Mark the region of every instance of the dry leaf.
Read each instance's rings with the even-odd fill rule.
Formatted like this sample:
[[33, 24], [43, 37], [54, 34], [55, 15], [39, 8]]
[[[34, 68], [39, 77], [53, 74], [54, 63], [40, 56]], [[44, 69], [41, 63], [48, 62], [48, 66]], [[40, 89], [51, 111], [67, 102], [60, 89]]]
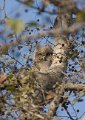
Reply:
[[47, 97], [46, 95], [46, 100], [50, 100], [53, 99], [55, 95], [54, 92], [50, 91], [49, 90]]
[[0, 84], [1, 84], [5, 81], [7, 77], [6, 74], [1, 74], [0, 77]]

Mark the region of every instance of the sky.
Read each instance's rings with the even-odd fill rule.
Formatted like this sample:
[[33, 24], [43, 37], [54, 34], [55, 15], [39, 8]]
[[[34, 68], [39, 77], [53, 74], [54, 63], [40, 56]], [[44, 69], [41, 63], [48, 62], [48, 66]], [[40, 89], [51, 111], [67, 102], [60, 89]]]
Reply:
[[[49, 15], [47, 14], [43, 14], [42, 12], [42, 15], [37, 15], [36, 12], [37, 14], [37, 10], [28, 8], [28, 7], [24, 5], [19, 3], [15, 0], [6, 0], [5, 7], [5, 9], [6, 13], [9, 18], [13, 18], [18, 17], [16, 18], [21, 19], [27, 23], [33, 21], [37, 21], [37, 19], [40, 19], [40, 23], [39, 24], [45, 23], [47, 21], [44, 19], [43, 21], [43, 17], [45, 18], [46, 16], [49, 17]], [[82, 112], [85, 111], [85, 103], [83, 102], [82, 101], [82, 105], [80, 101], [80, 103], [78, 103], [74, 105], [76, 109], [76, 110], [80, 108], [80, 111], [82, 111], [76, 114], [79, 114], [80, 117], [81, 113]], [[81, 10], [81, 6], [85, 7], [85, 0], [78, 0], [78, 5]], [[56, 16], [54, 14], [51, 18], [51, 21], [47, 26], [48, 29], [49, 25], [52, 26], [54, 22], [54, 20]], [[4, 17], [4, 12], [2, 9], [0, 12], [0, 19], [1, 21]], [[58, 108], [58, 114], [61, 115], [62, 113], [62, 116], [65, 115], [65, 111], [61, 111], [61, 107], [59, 110]], [[1, 44], [4, 43], [5, 39], [4, 37], [0, 35], [0, 42]], [[5, 0], [1, 1], [3, 0], [0, 0], [0, 9], [4, 8], [3, 7], [3, 1]], [[28, 50], [28, 48], [26, 47], [22, 49], [22, 52], [27, 52]], [[19, 62], [22, 62], [23, 65], [25, 61], [23, 61], [23, 59], [20, 58], [21, 61]], [[37, 0], [37, 4], [40, 5], [40, 1], [38, 0]], [[49, 6], [50, 9], [53, 9], [54, 6]], [[70, 109], [71, 114], [73, 114], [73, 110]], [[25, 12], [25, 10], [28, 10], [28, 12]], [[1, 29], [3, 29], [1, 25], [0, 28]], [[73, 98], [71, 97], [70, 99], [72, 100]], [[69, 120], [67, 119], [69, 118], [65, 119], [65, 120]], [[83, 48], [84, 49], [85, 51], [85, 48]], [[43, 45], [43, 42], [42, 43]], [[46, 109], [47, 111], [47, 108]]]

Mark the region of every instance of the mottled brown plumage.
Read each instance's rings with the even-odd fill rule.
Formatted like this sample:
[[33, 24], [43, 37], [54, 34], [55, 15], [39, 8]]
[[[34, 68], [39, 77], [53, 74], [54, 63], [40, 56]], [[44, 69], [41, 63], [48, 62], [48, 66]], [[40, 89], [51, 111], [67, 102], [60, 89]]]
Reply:
[[47, 72], [47, 71], [50, 66], [52, 62], [52, 58], [53, 50], [51, 47], [52, 46], [47, 45], [45, 46], [37, 46], [36, 50], [35, 55], [34, 61], [35, 67], [36, 68], [41, 72]]

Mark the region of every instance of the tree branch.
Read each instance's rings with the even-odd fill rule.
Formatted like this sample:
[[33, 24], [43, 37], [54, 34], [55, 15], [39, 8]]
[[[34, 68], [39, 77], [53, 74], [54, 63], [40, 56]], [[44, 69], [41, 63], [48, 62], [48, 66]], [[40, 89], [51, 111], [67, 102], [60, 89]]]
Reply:
[[67, 83], [63, 83], [57, 88], [56, 93], [56, 94], [53, 100], [50, 105], [49, 110], [46, 116], [45, 115], [45, 120], [51, 120], [53, 116], [61, 101], [65, 91], [68, 90], [74, 90], [79, 92], [80, 91], [85, 91], [85, 85], [83, 84], [77, 84], [69, 83], [65, 84]]

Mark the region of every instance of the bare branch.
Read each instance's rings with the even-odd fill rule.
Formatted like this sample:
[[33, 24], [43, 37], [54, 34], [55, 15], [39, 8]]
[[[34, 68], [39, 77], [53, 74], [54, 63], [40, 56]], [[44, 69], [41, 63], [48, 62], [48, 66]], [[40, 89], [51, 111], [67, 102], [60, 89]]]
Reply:
[[46, 117], [45, 116], [45, 120], [51, 120], [53, 116], [61, 101], [64, 93], [66, 90], [74, 90], [79, 92], [80, 91], [85, 91], [85, 85], [83, 84], [78, 84], [68, 83], [66, 84], [64, 83], [58, 87], [56, 91], [56, 94], [52, 102], [51, 102], [49, 110]]
[[[30, 35], [23, 35], [18, 39], [16, 39], [16, 40], [9, 43], [3, 44], [5, 45], [0, 46], [0, 53], [1, 55], [2, 51], [6, 49], [7, 51], [10, 47], [20, 44], [18, 43], [26, 42], [31, 39], [32, 39], [36, 38], [34, 39], [48, 36], [52, 36], [57, 34], [58, 32], [58, 28], [57, 30], [55, 29], [47, 31], [40, 31], [39, 33]], [[79, 30], [77, 29], [79, 29], [85, 25], [85, 23], [76, 23], [78, 24], [74, 24], [67, 29], [59, 31], [62, 33], [60, 34], [65, 33], [63, 32], [67, 33], [65, 32], [73, 33], [77, 31]], [[59, 35], [55, 36], [58, 37], [59, 37]], [[61, 36], [62, 36], [63, 35], [61, 35]]]

